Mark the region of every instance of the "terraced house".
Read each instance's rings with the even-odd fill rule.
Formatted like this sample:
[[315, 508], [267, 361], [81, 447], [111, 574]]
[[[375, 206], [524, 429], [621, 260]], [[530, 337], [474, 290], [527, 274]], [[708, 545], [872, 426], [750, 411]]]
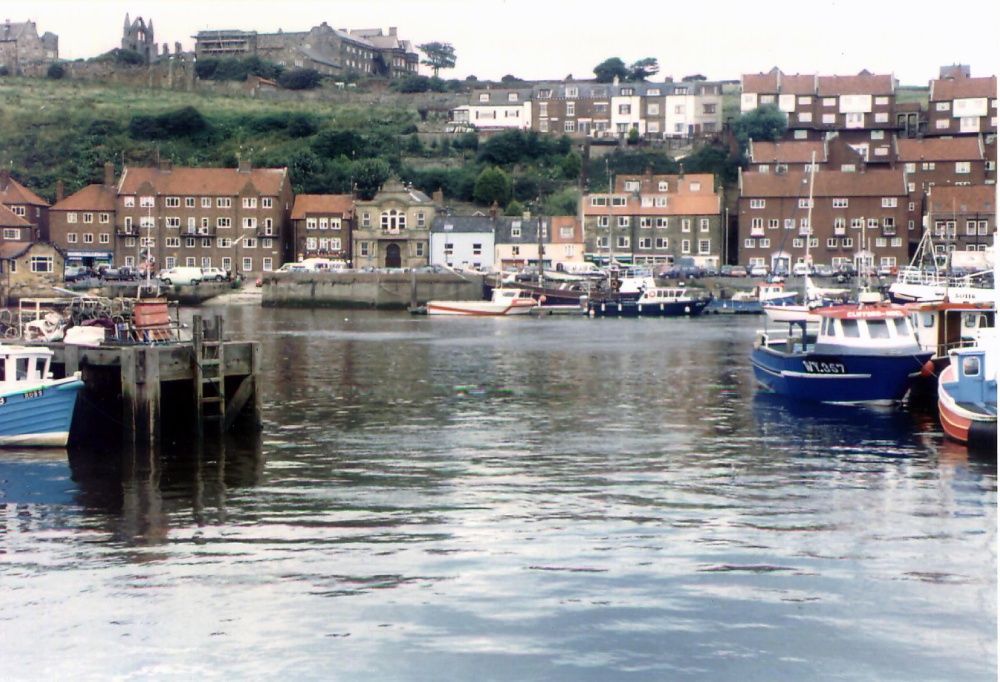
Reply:
[[354, 215], [354, 200], [352, 195], [296, 195], [291, 216], [292, 227], [291, 238], [294, 260], [319, 257], [351, 262], [350, 248], [351, 244], [352, 223]]
[[960, 69], [947, 72], [948, 76], [930, 81], [927, 136], [971, 135], [984, 134], [996, 136], [997, 128], [997, 76], [983, 77], [971, 77], [966, 71]]
[[906, 226], [909, 218], [906, 176], [902, 170], [873, 169], [860, 172], [818, 171], [814, 173], [790, 172], [781, 174], [741, 172], [739, 180], [738, 229], [740, 248], [740, 264], [791, 268], [794, 264], [807, 262], [807, 244], [809, 262], [829, 264], [835, 268], [848, 263], [865, 263], [879, 267], [891, 267], [906, 264], [909, 256]]
[[[57, 202], [49, 209], [51, 241], [65, 251], [67, 265], [95, 268], [103, 264], [115, 265], [117, 190], [113, 163], [107, 163], [105, 167], [103, 183], [89, 185], [68, 197], [57, 196]], [[61, 186], [57, 193], [62, 193]]]
[[117, 186], [116, 206], [115, 249], [117, 265], [137, 266], [149, 259], [157, 270], [175, 266], [220, 267], [230, 272], [251, 273], [273, 270], [290, 255], [283, 251], [293, 202], [293, 193], [287, 169], [253, 169], [245, 159], [238, 168], [174, 168], [170, 162], [162, 162], [158, 168], [126, 168]]
[[723, 261], [722, 194], [715, 186], [715, 177], [710, 174], [676, 175], [654, 175], [650, 172], [643, 175], [624, 175], [617, 178], [612, 192], [588, 194], [581, 198], [586, 260], [602, 264], [614, 261], [627, 264], [644, 265], [667, 264], [681, 257], [692, 257], [699, 266], [718, 266]]

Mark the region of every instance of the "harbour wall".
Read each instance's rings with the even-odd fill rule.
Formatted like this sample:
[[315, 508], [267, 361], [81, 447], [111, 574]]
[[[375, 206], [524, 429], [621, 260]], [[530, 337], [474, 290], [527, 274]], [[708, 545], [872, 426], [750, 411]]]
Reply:
[[446, 273], [399, 272], [293, 273], [270, 273], [263, 278], [262, 305], [266, 307], [302, 307], [369, 308], [395, 310], [423, 305], [430, 300], [483, 300], [483, 276]]

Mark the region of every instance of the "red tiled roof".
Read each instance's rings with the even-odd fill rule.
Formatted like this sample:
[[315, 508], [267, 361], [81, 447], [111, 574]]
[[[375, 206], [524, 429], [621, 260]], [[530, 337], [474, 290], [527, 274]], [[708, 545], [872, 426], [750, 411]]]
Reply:
[[354, 200], [352, 195], [297, 195], [291, 214], [291, 220], [305, 219], [309, 214], [338, 214], [347, 216], [353, 213]]
[[985, 97], [993, 99], [997, 98], [997, 81], [996, 76], [977, 78], [941, 79], [931, 81], [929, 101], [942, 101], [967, 98], [976, 98]]
[[[903, 170], [878, 169], [855, 173], [835, 171], [816, 171], [813, 183], [813, 196], [824, 197], [871, 196], [901, 196], [906, 194], [906, 187]], [[791, 171], [782, 175], [755, 173], [741, 173], [741, 197], [808, 197], [810, 180], [808, 172]]]
[[11, 209], [0, 203], [0, 227], [19, 227], [17, 228], [31, 227], [31, 223], [14, 213]]
[[0, 259], [4, 260], [8, 260], [19, 257], [23, 254], [31, 247], [32, 243], [30, 242], [7, 242], [0, 244]]
[[[640, 193], [645, 194], [664, 194], [657, 189], [660, 182], [668, 182], [668, 192], [672, 195], [679, 193], [693, 193], [707, 195], [713, 195], [715, 191], [713, 174], [686, 174], [682, 176], [674, 174], [662, 174], [658, 175], [620, 175], [616, 177], [615, 186], [615, 193], [621, 194], [625, 192], [625, 182], [641, 182]], [[701, 183], [697, 190], [692, 189], [692, 183]]]
[[997, 206], [997, 193], [995, 185], [984, 185], [952, 186], [939, 185], [928, 188], [928, 209], [933, 212], [988, 213], [995, 213]]
[[159, 195], [198, 196], [237, 196], [249, 182], [264, 196], [276, 196], [280, 194], [283, 184], [288, 181], [287, 169], [253, 169], [247, 172], [242, 172], [234, 168], [174, 168], [170, 170], [161, 170], [157, 168], [137, 168], [126, 168], [123, 174], [119, 186], [119, 193], [125, 195], [135, 195], [144, 183], [152, 183]]
[[874, 75], [864, 72], [854, 76], [819, 76], [817, 80], [817, 96], [859, 95], [893, 95], [895, 78], [891, 75]]
[[50, 211], [80, 211], [84, 210], [103, 211], [114, 211], [116, 207], [117, 192], [115, 187], [94, 184], [88, 186], [51, 206]]
[[611, 207], [603, 206], [591, 206], [586, 196], [584, 200], [584, 216], [622, 215], [633, 216], [672, 216], [695, 215], [715, 215], [721, 212], [721, 197], [713, 193], [708, 195], [694, 194], [669, 195], [666, 207], [647, 206], [643, 207], [639, 198], [629, 195], [625, 206], [615, 206]]
[[815, 94], [816, 90], [816, 75], [792, 75], [782, 74], [780, 89], [782, 94], [811, 95]]
[[49, 203], [30, 190], [28, 189], [8, 175], [7, 179], [8, 185], [5, 187], [0, 186], [0, 203], [11, 205], [21, 204], [48, 207]]
[[767, 73], [753, 74], [744, 74], [742, 77], [742, 92], [747, 93], [758, 93], [773, 94], [779, 92], [778, 83], [780, 72], [776, 68]]
[[912, 139], [905, 138], [897, 140], [897, 158], [902, 162], [935, 161], [970, 161], [983, 159], [983, 151], [980, 145], [980, 137], [957, 137], [955, 138], [934, 138]]
[[809, 140], [780, 142], [751, 141], [750, 146], [751, 163], [757, 164], [776, 163], [809, 163], [814, 152], [817, 163], [826, 161], [825, 147], [824, 142], [819, 140], [810, 141]]

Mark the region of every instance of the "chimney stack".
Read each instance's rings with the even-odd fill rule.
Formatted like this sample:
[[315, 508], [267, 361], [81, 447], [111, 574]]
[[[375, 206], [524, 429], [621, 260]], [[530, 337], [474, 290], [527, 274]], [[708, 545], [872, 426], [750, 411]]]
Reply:
[[6, 191], [10, 184], [10, 178], [9, 169], [3, 167], [0, 171], [0, 191]]
[[238, 172], [244, 174], [249, 174], [251, 171], [251, 162], [248, 156], [245, 158], [241, 156], [239, 159], [239, 163]]
[[61, 202], [64, 198], [64, 185], [62, 180], [57, 180], [55, 199], [57, 203]]
[[159, 170], [163, 172], [172, 172], [172, 161], [169, 159], [163, 159], [165, 160], [160, 160], [159, 165]]
[[104, 181], [103, 183], [105, 187], [110, 187], [114, 185], [115, 181], [114, 164], [111, 162], [106, 162], [104, 168]]

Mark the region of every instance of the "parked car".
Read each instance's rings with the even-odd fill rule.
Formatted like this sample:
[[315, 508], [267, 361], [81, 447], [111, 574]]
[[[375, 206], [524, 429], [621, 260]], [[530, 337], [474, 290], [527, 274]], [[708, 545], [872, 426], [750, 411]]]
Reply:
[[101, 266], [98, 271], [100, 278], [106, 281], [130, 281], [137, 278], [137, 274], [134, 268], [127, 266], [116, 267], [110, 266]]
[[733, 266], [728, 264], [721, 266], [719, 272], [720, 276], [727, 277], [733, 276], [732, 274]]
[[731, 275], [733, 277], [744, 277], [748, 276], [748, 272], [746, 268], [740, 265], [732, 266]]
[[157, 275], [158, 279], [163, 283], [167, 285], [198, 285], [202, 280], [202, 269], [197, 267], [179, 267], [181, 266], [163, 270]]
[[202, 274], [202, 281], [211, 281], [222, 282], [230, 278], [227, 272], [221, 268], [217, 267], [208, 267], [206, 268], [201, 268]]
[[821, 263], [819, 264], [814, 264], [814, 274], [818, 277], [830, 277], [834, 275], [833, 269], [830, 265]]
[[88, 278], [90, 274], [89, 268], [82, 266], [68, 266], [65, 268], [64, 281], [67, 282], [74, 282], [84, 280]]
[[720, 273], [718, 268], [714, 266], [710, 265], [701, 268], [701, 276], [706, 277], [718, 277]]
[[748, 274], [753, 277], [766, 277], [769, 273], [769, 268], [765, 265], [753, 265]]

